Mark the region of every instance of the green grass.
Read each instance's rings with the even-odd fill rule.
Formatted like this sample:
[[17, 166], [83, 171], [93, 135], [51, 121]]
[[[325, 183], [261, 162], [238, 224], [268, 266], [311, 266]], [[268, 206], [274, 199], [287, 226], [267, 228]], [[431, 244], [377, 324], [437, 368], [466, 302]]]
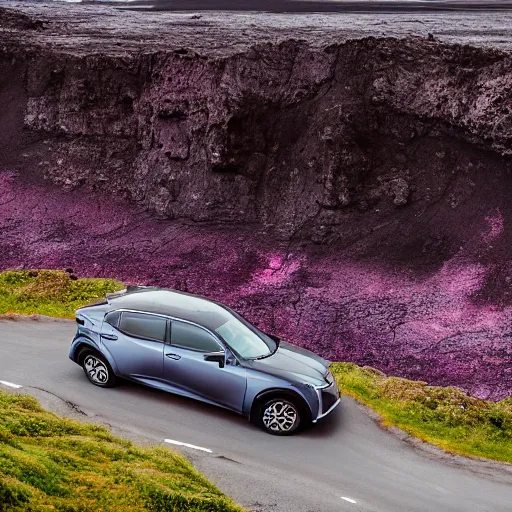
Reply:
[[182, 457], [166, 449], [137, 447], [130, 442], [115, 438], [104, 427], [80, 423], [59, 417], [42, 409], [36, 400], [29, 396], [0, 393], [0, 509], [4, 512], [128, 512], [142, 511], [169, 512], [244, 512], [211, 484]]
[[77, 279], [73, 275], [63, 271], [49, 270], [21, 270], [19, 271], [5, 271], [0, 273], [0, 315], [16, 313], [25, 314], [38, 314], [56, 317], [73, 317], [76, 309], [97, 299], [104, 298], [106, 293], [122, 289], [124, 286], [121, 282], [110, 279]]
[[393, 377], [387, 377], [380, 372], [371, 368], [363, 368], [351, 363], [332, 363], [332, 371], [336, 378], [342, 393], [350, 395], [371, 408], [381, 415], [384, 426], [394, 425], [414, 436], [453, 453], [487, 458], [512, 463], [512, 397], [495, 403], [470, 397], [457, 388], [429, 386], [425, 383]]

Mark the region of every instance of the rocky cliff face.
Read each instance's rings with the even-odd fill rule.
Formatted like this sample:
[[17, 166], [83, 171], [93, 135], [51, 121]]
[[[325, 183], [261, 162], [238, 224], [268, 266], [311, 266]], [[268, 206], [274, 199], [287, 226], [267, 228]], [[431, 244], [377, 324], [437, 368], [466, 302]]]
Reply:
[[240, 308], [253, 320], [328, 357], [348, 359], [398, 374], [444, 384], [457, 384], [480, 396], [499, 398], [512, 391], [512, 348], [510, 342], [512, 269], [508, 223], [512, 215], [510, 172], [512, 165], [512, 58], [509, 53], [441, 43], [421, 38], [363, 38], [325, 45], [292, 39], [277, 43], [256, 42], [239, 52], [195, 51], [179, 47], [123, 50], [105, 38], [105, 50], [88, 52], [85, 42], [74, 50], [59, 48], [59, 33], [41, 20], [3, 12], [0, 45], [0, 107], [0, 168], [5, 171], [0, 182], [1, 267], [76, 265], [78, 271], [181, 287], [215, 296]]
[[[510, 56], [497, 52], [445, 46], [423, 40], [366, 39], [314, 50], [300, 41], [258, 45], [244, 53], [215, 59], [182, 49], [151, 54], [136, 54], [123, 58], [100, 55], [72, 56], [46, 51], [17, 56], [15, 66], [23, 66], [26, 88], [24, 127], [45, 143], [44, 150], [32, 154], [44, 176], [69, 189], [84, 186], [136, 200], [161, 218], [201, 221], [255, 223], [286, 235], [321, 241], [346, 237], [347, 227], [357, 238], [362, 229], [353, 229], [355, 219], [373, 218], [372, 226], [404, 205], [427, 208], [435, 204], [455, 181], [471, 196], [472, 169], [489, 165], [488, 151], [497, 156], [490, 167], [505, 169], [510, 160], [498, 156], [512, 155], [512, 76]], [[371, 215], [378, 208], [381, 215]]]

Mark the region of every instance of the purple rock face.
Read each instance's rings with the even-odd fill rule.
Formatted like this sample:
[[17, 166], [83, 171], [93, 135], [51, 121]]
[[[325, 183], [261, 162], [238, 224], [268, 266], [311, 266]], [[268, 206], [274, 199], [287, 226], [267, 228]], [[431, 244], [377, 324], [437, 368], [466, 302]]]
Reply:
[[[278, 240], [248, 228], [219, 226], [215, 227], [155, 220], [149, 215], [101, 194], [66, 193], [47, 186], [27, 186], [21, 176], [5, 172], [0, 175], [0, 256], [1, 268], [32, 267], [58, 268], [71, 267], [84, 276], [113, 276], [130, 283], [161, 285], [203, 294], [233, 306], [262, 328], [334, 360], [347, 360], [376, 367], [388, 373], [427, 381], [434, 384], [460, 386], [476, 396], [497, 399], [509, 396], [512, 390], [512, 347], [511, 340], [512, 309], [508, 304], [507, 268], [477, 260], [463, 247], [434, 270], [418, 272], [404, 265], [393, 265], [381, 257], [363, 259], [351, 257], [347, 251], [326, 248], [316, 249]], [[483, 259], [499, 247], [505, 233], [502, 212], [496, 209], [490, 211], [467, 245], [481, 248]], [[502, 287], [501, 303], [493, 299]]]
[[368, 38], [325, 46], [292, 40], [277, 44], [261, 43], [238, 53], [176, 49], [120, 50], [106, 43], [102, 53], [88, 53], [83, 46], [56, 50], [63, 29], [38, 24], [9, 15], [8, 30], [0, 30], [0, 65], [8, 72], [0, 77], [0, 268], [33, 267], [72, 268], [82, 275], [115, 277], [131, 283], [157, 284], [204, 294], [235, 307], [257, 325], [330, 358], [374, 366], [386, 372], [443, 385], [456, 385], [481, 398], [499, 399], [512, 394], [512, 268], [511, 249], [512, 61], [509, 54], [418, 39]]

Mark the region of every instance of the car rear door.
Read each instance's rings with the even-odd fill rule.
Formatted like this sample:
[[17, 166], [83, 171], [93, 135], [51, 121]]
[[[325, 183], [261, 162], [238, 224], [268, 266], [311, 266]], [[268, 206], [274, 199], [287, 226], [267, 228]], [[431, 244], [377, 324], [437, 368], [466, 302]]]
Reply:
[[221, 343], [210, 331], [197, 325], [172, 319], [170, 342], [164, 345], [164, 377], [169, 383], [198, 398], [205, 399], [239, 412], [242, 411], [247, 382], [246, 370], [237, 364], [235, 359], [228, 356], [228, 362], [222, 367], [216, 362], [204, 360], [205, 354], [225, 350]]
[[143, 313], [121, 311], [123, 312], [112, 312], [107, 315], [102, 325], [101, 340], [104, 350], [108, 351], [114, 359], [118, 372], [126, 377], [138, 378], [161, 379], [163, 374], [163, 350], [168, 320], [161, 316]]

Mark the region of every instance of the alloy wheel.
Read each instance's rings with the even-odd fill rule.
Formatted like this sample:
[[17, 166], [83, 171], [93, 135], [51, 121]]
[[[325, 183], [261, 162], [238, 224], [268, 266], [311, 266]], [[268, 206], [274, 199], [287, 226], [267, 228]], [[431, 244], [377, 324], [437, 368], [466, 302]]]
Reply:
[[99, 359], [93, 355], [88, 355], [84, 361], [84, 367], [87, 373], [92, 380], [97, 383], [102, 385], [106, 384], [109, 378], [109, 371], [105, 364]]
[[299, 414], [295, 406], [288, 402], [281, 400], [277, 400], [268, 405], [263, 412], [262, 421], [265, 427], [269, 430], [276, 433], [284, 433], [292, 431], [296, 425], [299, 419]]

